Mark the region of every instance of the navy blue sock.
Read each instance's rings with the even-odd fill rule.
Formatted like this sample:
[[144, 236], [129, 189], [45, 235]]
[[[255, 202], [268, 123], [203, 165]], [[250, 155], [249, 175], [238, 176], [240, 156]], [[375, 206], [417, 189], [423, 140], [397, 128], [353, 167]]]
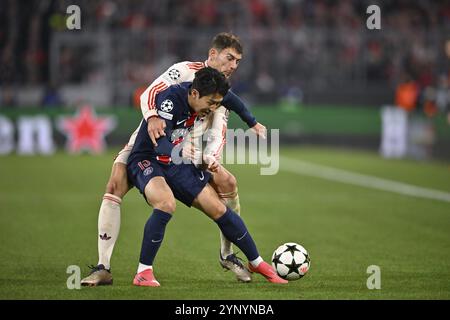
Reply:
[[142, 243], [140, 258], [140, 263], [147, 265], [152, 265], [155, 257], [161, 244], [164, 237], [165, 228], [170, 219], [171, 219], [172, 215], [168, 213], [158, 209], [154, 209], [152, 214], [147, 221], [144, 228], [144, 235]]
[[240, 248], [247, 258], [250, 261], [254, 260], [260, 256], [257, 250], [256, 245], [248, 231], [242, 219], [233, 211], [232, 211], [228, 206], [225, 214], [215, 221], [226, 238]]

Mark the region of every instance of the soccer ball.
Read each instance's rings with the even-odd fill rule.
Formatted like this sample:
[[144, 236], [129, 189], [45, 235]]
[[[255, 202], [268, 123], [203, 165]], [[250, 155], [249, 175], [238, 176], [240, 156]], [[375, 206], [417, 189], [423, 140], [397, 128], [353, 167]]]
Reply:
[[299, 279], [305, 275], [308, 271], [311, 263], [309, 255], [305, 248], [297, 243], [290, 242], [282, 245], [277, 248], [274, 252], [272, 256], [272, 266], [276, 271], [279, 276], [285, 279], [290, 280], [295, 280]]

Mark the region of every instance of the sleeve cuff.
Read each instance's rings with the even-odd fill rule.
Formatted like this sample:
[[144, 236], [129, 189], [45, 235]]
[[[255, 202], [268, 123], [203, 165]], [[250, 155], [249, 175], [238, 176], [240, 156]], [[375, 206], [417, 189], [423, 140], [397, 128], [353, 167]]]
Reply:
[[250, 128], [254, 127], [258, 122], [257, 122], [255, 118], [252, 119], [248, 121], [247, 120], [247, 124], [249, 127]]
[[153, 116], [158, 116], [157, 111], [156, 109], [150, 109], [152, 110], [148, 110], [144, 113], [144, 117], [147, 122], [149, 118]]

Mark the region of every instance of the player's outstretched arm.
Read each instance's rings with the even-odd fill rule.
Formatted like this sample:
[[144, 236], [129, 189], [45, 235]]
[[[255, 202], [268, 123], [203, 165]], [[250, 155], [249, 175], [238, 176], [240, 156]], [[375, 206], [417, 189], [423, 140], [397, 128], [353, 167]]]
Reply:
[[266, 134], [267, 130], [266, 127], [258, 122], [258, 123], [251, 128], [256, 134], [264, 139], [266, 139]]
[[233, 111], [238, 114], [239, 117], [258, 135], [264, 138], [266, 137], [266, 127], [258, 122], [257, 122], [255, 117], [249, 110], [241, 99], [235, 94], [230, 90], [229, 90], [227, 94], [222, 101], [222, 105], [229, 110]]

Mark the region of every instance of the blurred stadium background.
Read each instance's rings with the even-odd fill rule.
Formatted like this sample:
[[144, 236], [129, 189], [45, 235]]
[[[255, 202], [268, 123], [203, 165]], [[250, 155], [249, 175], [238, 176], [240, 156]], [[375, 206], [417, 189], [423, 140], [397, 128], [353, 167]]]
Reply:
[[[448, 1], [364, 0], [323, 1], [303, 0], [151, 0], [118, 1], [108, 0], [1, 0], [0, 5], [0, 210], [1, 227], [0, 298], [95, 298], [97, 294], [83, 290], [85, 295], [69, 294], [65, 287], [66, 265], [95, 263], [96, 249], [95, 235], [98, 205], [109, 173], [112, 157], [128, 139], [141, 117], [138, 103], [140, 93], [159, 75], [177, 61], [205, 61], [212, 36], [219, 32], [230, 31], [241, 37], [244, 48], [244, 58], [232, 81], [234, 91], [243, 98], [259, 121], [270, 129], [279, 129], [283, 156], [443, 191], [445, 201], [404, 197], [304, 176], [295, 183], [286, 171], [272, 178], [251, 176], [243, 166], [231, 166], [239, 181], [243, 205], [250, 212], [269, 211], [259, 219], [249, 217], [266, 258], [281, 242], [296, 241], [311, 249], [313, 272], [318, 262], [317, 271], [286, 291], [255, 293], [251, 288], [235, 294], [225, 282], [213, 254], [191, 253], [189, 245], [214, 252], [215, 231], [203, 217], [193, 223], [180, 214], [179, 218], [193, 230], [210, 227], [209, 243], [180, 243], [168, 235], [167, 246], [174, 249], [161, 252], [161, 264], [188, 252], [184, 259], [190, 263], [199, 260], [215, 266], [204, 270], [221, 281], [218, 291], [226, 298], [268, 299], [333, 298], [449, 298], [450, 242], [449, 208], [450, 176], [450, 6]], [[99, 117], [111, 117], [114, 129], [106, 135], [107, 148], [101, 156], [71, 155], [64, 150], [67, 138], [58, 125], [61, 116], [72, 117], [84, 105], [92, 106]], [[123, 219], [123, 237], [117, 246], [118, 283], [124, 285], [114, 292], [102, 291], [103, 297], [137, 298], [129, 286], [137, 258], [146, 209], [142, 199], [134, 191], [124, 203], [124, 211], [145, 213], [137, 217], [131, 214]], [[389, 271], [393, 279], [380, 294], [371, 294], [365, 287], [365, 267], [378, 261], [387, 267], [393, 261], [399, 264]], [[162, 291], [156, 296], [147, 293], [140, 298], [222, 298], [211, 294], [209, 285], [199, 278], [198, 291]], [[381, 30], [368, 30], [366, 8], [374, 3], [381, 8]], [[81, 8], [81, 30], [67, 30], [67, 7], [74, 4]], [[16, 263], [29, 258], [33, 285], [40, 289], [31, 290], [25, 279], [15, 273]], [[429, 255], [419, 262], [413, 254], [404, 254], [415, 240]], [[26, 235], [41, 247], [19, 248], [20, 237]], [[230, 121], [230, 128], [246, 126], [234, 115]], [[268, 226], [286, 230], [287, 239], [273, 233]], [[417, 281], [407, 293], [401, 290], [414, 277]], [[35, 212], [30, 212], [23, 199], [26, 195]], [[161, 276], [171, 284], [173, 273]], [[276, 205], [263, 199], [276, 196]], [[56, 275], [59, 284], [47, 284]], [[372, 240], [365, 241], [364, 234], [371, 234]], [[431, 279], [424, 266], [431, 266]], [[273, 191], [255, 185], [273, 186]], [[421, 217], [424, 212], [430, 213], [428, 219]], [[298, 207], [300, 214], [289, 212]], [[25, 231], [19, 221], [28, 226]]]
[[[206, 58], [211, 39], [218, 31], [232, 31], [241, 37], [245, 50], [244, 60], [233, 79], [233, 88], [248, 104], [267, 126], [280, 129], [285, 142], [334, 144], [375, 149], [379, 148], [382, 128], [380, 110], [382, 106], [399, 104], [422, 123], [420, 143], [429, 149], [416, 157], [449, 157], [450, 138], [447, 118], [449, 106], [450, 9], [446, 1], [302, 1], [298, 0], [270, 1], [266, 0], [234, 1], [197, 0], [192, 1], [1, 1], [0, 18], [0, 111], [8, 117], [15, 117], [19, 108], [22, 115], [39, 108], [39, 113], [46, 113], [48, 109], [67, 110], [85, 102], [112, 112], [130, 110], [138, 104], [138, 96], [157, 76], [175, 62], [186, 60], [198, 61]], [[368, 30], [366, 9], [371, 4], [378, 4], [381, 10], [382, 30]], [[66, 8], [75, 3], [81, 8], [81, 30], [68, 30]], [[136, 121], [132, 124], [123, 119], [115, 131], [108, 137], [110, 144], [122, 144]]]

